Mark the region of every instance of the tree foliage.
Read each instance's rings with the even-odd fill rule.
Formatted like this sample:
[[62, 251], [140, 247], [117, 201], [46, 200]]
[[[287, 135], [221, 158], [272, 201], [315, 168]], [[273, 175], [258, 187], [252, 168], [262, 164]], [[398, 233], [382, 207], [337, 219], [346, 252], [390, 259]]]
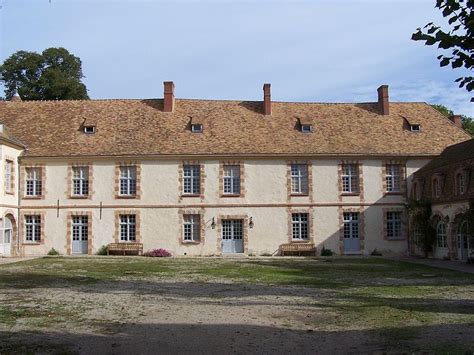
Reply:
[[[474, 118], [468, 116], [462, 115], [462, 126], [465, 131], [472, 135], [474, 135]], [[453, 116], [454, 112], [446, 106], [437, 104], [430, 105], [442, 114], [448, 117]]]
[[[436, 7], [442, 11], [443, 17], [448, 18], [448, 23], [451, 29], [446, 31], [433, 23], [429, 23], [422, 28], [418, 28], [412, 35], [412, 40], [419, 41], [425, 41], [425, 45], [436, 45], [441, 49], [451, 50], [451, 55], [440, 55], [437, 57], [440, 62], [440, 66], [446, 66], [450, 64], [453, 69], [463, 67], [469, 70], [474, 69], [474, 12], [472, 11], [474, 6], [474, 0], [436, 0]], [[456, 79], [460, 87], [464, 87], [469, 91], [474, 90], [474, 77], [470, 76], [466, 76]], [[470, 101], [474, 101], [473, 97]]]
[[64, 48], [49, 48], [44, 50], [41, 54], [35, 52], [21, 51], [17, 51], [4, 61], [0, 68], [0, 74], [5, 87], [5, 99], [11, 99], [17, 92], [23, 100], [57, 100], [80, 99], [88, 99], [87, 90], [85, 86], [81, 81], [83, 77], [81, 60]]

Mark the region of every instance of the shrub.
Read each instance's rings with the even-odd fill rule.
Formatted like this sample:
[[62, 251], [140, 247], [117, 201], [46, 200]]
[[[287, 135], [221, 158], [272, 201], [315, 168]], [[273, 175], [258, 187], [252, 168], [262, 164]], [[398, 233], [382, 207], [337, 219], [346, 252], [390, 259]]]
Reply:
[[100, 247], [96, 253], [96, 255], [107, 255], [108, 253], [108, 249], [106, 245], [104, 245]]
[[52, 248], [48, 251], [47, 255], [50, 256], [56, 256], [61, 254], [58, 251], [53, 248]]
[[154, 249], [147, 251], [144, 254], [143, 252], [143, 256], [150, 257], [170, 257], [171, 255], [171, 253], [165, 249], [161, 248], [159, 249]]
[[382, 256], [382, 253], [380, 252], [375, 248], [371, 253], [370, 255], [373, 256]]
[[322, 250], [321, 251], [321, 256], [332, 256], [334, 254], [332, 250], [331, 249], [327, 249], [323, 246]]

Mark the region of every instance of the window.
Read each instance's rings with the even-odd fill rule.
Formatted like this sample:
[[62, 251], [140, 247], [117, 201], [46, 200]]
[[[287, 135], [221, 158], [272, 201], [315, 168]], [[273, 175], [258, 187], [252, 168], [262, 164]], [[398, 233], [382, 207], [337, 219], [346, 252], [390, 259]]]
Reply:
[[183, 165], [183, 193], [185, 194], [196, 195], [200, 194], [200, 165]]
[[401, 238], [402, 236], [402, 227], [401, 222], [402, 212], [387, 212], [387, 237], [388, 239], [392, 239]]
[[296, 194], [308, 194], [308, 165], [304, 164], [291, 164], [291, 193]]
[[13, 183], [12, 185], [13, 179], [12, 181], [13, 169], [13, 161], [10, 160], [6, 160], [5, 163], [5, 192], [8, 193], [13, 193], [12, 188]]
[[412, 198], [416, 200], [419, 200], [419, 186], [418, 182], [414, 181], [416, 182], [413, 182], [412, 193]]
[[120, 241], [125, 242], [132, 242], [136, 240], [136, 215], [120, 215]]
[[183, 216], [183, 231], [184, 241], [193, 242], [199, 242], [200, 240], [200, 215], [196, 214], [189, 214]]
[[295, 240], [308, 240], [309, 236], [308, 214], [306, 213], [293, 213], [292, 216], [292, 239]]
[[401, 188], [401, 165], [397, 164], [389, 164], [387, 165], [386, 166], [386, 192], [400, 192]]
[[355, 164], [344, 164], [342, 168], [342, 182], [343, 192], [348, 193], [358, 193], [359, 191], [358, 166]]
[[37, 215], [26, 215], [25, 218], [25, 238], [27, 242], [40, 242], [41, 240], [41, 216]]
[[136, 196], [136, 166], [120, 166], [120, 196]]
[[84, 133], [88, 134], [92, 134], [95, 133], [95, 126], [84, 126], [83, 129]]
[[436, 198], [439, 198], [441, 195], [441, 186], [440, 179], [437, 177], [435, 177], [432, 181], [432, 196]]
[[87, 196], [89, 192], [89, 169], [86, 165], [85, 167], [73, 167], [72, 169], [73, 175], [72, 179], [73, 189], [73, 195], [78, 196]]
[[448, 248], [447, 237], [446, 227], [445, 223], [440, 221], [437, 225], [436, 230], [436, 244], [437, 248]]
[[456, 176], [456, 181], [455, 179], [456, 185], [456, 194], [458, 195], [462, 195], [465, 193], [466, 189], [465, 178], [464, 174], [460, 173], [459, 172]]
[[41, 196], [42, 192], [41, 170], [40, 169], [35, 167], [36, 168], [26, 168], [26, 196]]
[[410, 124], [410, 131], [413, 132], [417, 133], [421, 131], [421, 125], [419, 124]]
[[310, 124], [301, 124], [301, 132], [304, 133], [311, 133], [312, 131], [312, 125]]
[[344, 212], [343, 214], [344, 234], [344, 238], [359, 238], [359, 213], [357, 212]]
[[224, 183], [223, 190], [224, 194], [235, 195], [240, 195], [240, 165], [227, 165], [223, 167], [223, 185]]
[[203, 131], [203, 125], [201, 124], [191, 124], [191, 131], [194, 133], [202, 133]]
[[412, 240], [414, 244], [414, 245], [419, 247], [423, 245], [423, 241], [424, 235], [421, 226], [418, 224], [416, 224], [413, 229], [413, 235]]
[[72, 239], [75, 241], [84, 241], [88, 239], [88, 216], [73, 216], [72, 219]]

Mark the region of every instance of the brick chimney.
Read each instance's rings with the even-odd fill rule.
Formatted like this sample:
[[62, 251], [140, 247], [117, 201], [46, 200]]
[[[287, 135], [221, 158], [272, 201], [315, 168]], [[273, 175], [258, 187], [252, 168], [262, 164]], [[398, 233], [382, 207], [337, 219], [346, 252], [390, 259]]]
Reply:
[[264, 105], [263, 109], [264, 115], [271, 115], [272, 113], [271, 93], [271, 85], [270, 83], [266, 83], [263, 85], [264, 97]]
[[460, 115], [453, 115], [448, 118], [459, 128], [462, 128], [462, 116]]
[[164, 104], [163, 111], [166, 112], [172, 112], [174, 111], [175, 101], [174, 89], [175, 87], [173, 81], [165, 81], [164, 84]]
[[382, 85], [377, 89], [378, 93], [378, 102], [379, 110], [382, 115], [389, 115], [389, 102], [388, 85]]

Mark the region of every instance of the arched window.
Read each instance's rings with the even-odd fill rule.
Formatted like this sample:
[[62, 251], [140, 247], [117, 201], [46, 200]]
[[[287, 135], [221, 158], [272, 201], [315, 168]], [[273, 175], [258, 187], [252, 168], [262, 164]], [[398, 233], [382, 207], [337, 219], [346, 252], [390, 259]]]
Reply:
[[446, 248], [448, 247], [447, 238], [446, 225], [444, 222], [440, 221], [437, 225], [436, 232], [436, 244], [437, 248]]
[[455, 183], [456, 181], [456, 194], [458, 195], [462, 195], [464, 194], [466, 189], [465, 182], [465, 177], [463, 173], [460, 172], [456, 174]]

